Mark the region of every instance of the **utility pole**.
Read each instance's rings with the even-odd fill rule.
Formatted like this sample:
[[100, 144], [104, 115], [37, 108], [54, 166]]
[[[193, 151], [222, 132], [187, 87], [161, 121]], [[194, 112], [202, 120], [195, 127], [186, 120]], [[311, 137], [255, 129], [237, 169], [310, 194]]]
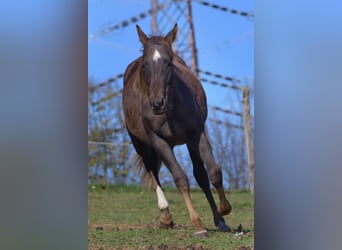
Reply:
[[241, 87], [241, 88], [243, 95], [243, 109], [244, 109], [243, 113], [244, 127], [247, 156], [248, 165], [249, 171], [249, 177], [250, 189], [253, 194], [254, 192], [254, 146], [251, 133], [251, 129], [250, 108], [250, 104], [249, 100], [250, 96], [248, 87], [244, 86], [245, 87]]
[[192, 9], [191, 0], [183, 1], [155, 0], [151, 0], [151, 30], [153, 35], [165, 34], [169, 30], [165, 30], [172, 27], [178, 22], [178, 31], [177, 38], [174, 49], [191, 68], [193, 72], [198, 76], [198, 72], [196, 71], [198, 68], [198, 58], [197, 54], [196, 43], [192, 13]]

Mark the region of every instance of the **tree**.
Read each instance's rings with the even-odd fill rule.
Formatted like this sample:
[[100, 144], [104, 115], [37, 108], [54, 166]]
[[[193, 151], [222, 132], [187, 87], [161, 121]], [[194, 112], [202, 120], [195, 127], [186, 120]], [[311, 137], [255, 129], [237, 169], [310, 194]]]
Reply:
[[208, 127], [208, 131], [213, 149], [214, 156], [216, 161], [221, 168], [223, 172], [224, 176], [224, 182], [229, 184], [229, 189], [242, 189], [246, 188], [247, 182], [247, 176], [245, 156], [244, 135], [242, 130], [238, 128], [232, 126], [228, 118], [223, 122], [218, 122], [218, 119], [214, 119], [209, 122]]
[[[115, 81], [113, 84], [104, 86], [100, 88], [89, 88], [88, 101], [88, 139], [89, 143], [88, 147], [89, 153], [89, 178], [91, 182], [98, 182], [105, 185], [109, 181], [119, 183], [126, 183], [129, 175], [130, 160], [131, 154], [131, 146], [129, 143], [128, 135], [125, 128], [121, 104], [121, 90], [118, 84]], [[94, 86], [93, 81], [89, 80], [88, 86]]]

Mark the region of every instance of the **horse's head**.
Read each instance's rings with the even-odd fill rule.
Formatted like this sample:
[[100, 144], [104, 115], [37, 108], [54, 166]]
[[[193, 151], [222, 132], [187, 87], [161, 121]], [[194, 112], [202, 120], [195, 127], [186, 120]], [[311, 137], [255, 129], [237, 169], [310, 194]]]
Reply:
[[176, 40], [177, 27], [177, 23], [172, 30], [164, 37], [158, 36], [147, 37], [145, 33], [140, 28], [138, 25], [136, 26], [139, 38], [143, 46], [143, 53], [141, 70], [144, 81], [148, 90], [149, 100], [152, 111], [156, 114], [160, 114], [165, 112], [167, 105], [167, 97], [173, 73], [173, 58], [172, 43]]

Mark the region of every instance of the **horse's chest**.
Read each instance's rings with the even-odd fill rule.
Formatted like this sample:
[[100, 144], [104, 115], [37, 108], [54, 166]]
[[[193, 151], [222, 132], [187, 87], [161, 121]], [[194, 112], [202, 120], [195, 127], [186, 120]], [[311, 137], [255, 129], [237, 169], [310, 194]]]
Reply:
[[188, 141], [191, 136], [192, 132], [190, 127], [182, 121], [180, 121], [174, 118], [171, 119], [165, 119], [164, 121], [155, 131], [158, 136], [162, 138], [170, 144], [174, 144], [174, 145], [186, 143], [186, 141]]
[[156, 131], [158, 135], [165, 139], [169, 139], [169, 140], [174, 138], [175, 136], [174, 132], [173, 134], [172, 124], [170, 124], [166, 121], [165, 121], [160, 128]]

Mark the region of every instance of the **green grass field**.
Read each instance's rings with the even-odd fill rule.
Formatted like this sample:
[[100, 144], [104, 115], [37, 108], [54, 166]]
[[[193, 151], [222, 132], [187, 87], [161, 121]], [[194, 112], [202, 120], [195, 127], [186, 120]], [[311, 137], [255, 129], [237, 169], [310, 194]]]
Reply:
[[[172, 188], [165, 188], [165, 194], [169, 203], [169, 208], [175, 224], [174, 228], [169, 230], [159, 229], [159, 210], [157, 206], [156, 195], [154, 191], [147, 191], [146, 189], [134, 186], [107, 186], [105, 189], [98, 186], [89, 186], [88, 195], [88, 249], [95, 249], [205, 249], [239, 249], [241, 250], [254, 249], [254, 202], [253, 195], [248, 192], [238, 192], [226, 193], [233, 207], [233, 211], [227, 216], [225, 216], [226, 223], [234, 230], [229, 233], [225, 233], [217, 232], [212, 217], [209, 205], [204, 195], [201, 190], [191, 190], [191, 196], [197, 213], [201, 216], [202, 222], [209, 232], [210, 237], [206, 239], [198, 239], [194, 237], [194, 231], [190, 222], [184, 202], [177, 190]], [[218, 194], [214, 193], [216, 201]], [[237, 234], [241, 231], [245, 232], [242, 234]]]

